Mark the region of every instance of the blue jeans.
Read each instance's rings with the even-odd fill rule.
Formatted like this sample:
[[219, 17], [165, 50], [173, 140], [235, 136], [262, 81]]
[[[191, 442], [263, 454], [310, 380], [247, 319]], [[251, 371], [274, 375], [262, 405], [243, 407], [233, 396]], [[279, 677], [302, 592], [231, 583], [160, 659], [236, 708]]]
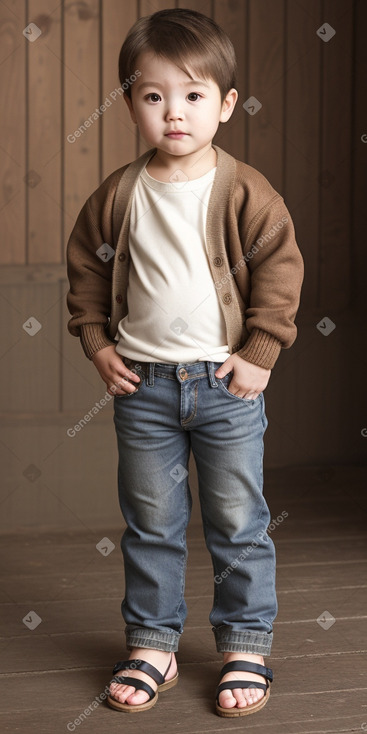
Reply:
[[263, 436], [268, 424], [265, 413], [263, 392], [254, 400], [236, 397], [227, 390], [233, 371], [220, 380], [214, 374], [220, 363], [208, 361], [184, 364], [139, 363], [124, 357], [123, 362], [142, 377], [137, 392], [114, 397], [114, 419], [117, 435], [119, 455], [118, 483], [120, 507], [127, 526], [121, 538], [125, 572], [125, 596], [120, 607], [125, 623], [126, 648], [141, 647], [177, 652], [187, 613], [184, 594], [187, 557], [186, 530], [191, 515], [192, 503], [187, 467], [191, 447], [197, 468], [200, 506], [206, 545], [211, 555], [214, 574], [214, 599], [209, 617], [218, 652], [239, 652], [269, 655], [273, 636], [272, 624], [278, 610], [275, 586], [275, 551], [273, 543], [266, 531], [270, 521], [270, 513], [263, 495]]

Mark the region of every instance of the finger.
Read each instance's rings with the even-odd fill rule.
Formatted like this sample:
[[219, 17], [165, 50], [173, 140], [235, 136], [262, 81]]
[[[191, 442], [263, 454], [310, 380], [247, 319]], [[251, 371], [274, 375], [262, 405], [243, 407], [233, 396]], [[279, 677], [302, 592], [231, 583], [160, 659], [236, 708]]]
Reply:
[[126, 368], [124, 375], [124, 376], [133, 381], [138, 382], [140, 381], [140, 377], [136, 372], [132, 371], [131, 371]]
[[130, 370], [122, 363], [123, 364], [119, 365], [117, 370], [116, 371], [119, 376], [132, 380], [135, 382], [140, 382], [140, 376], [135, 372]]
[[228, 372], [232, 371], [233, 368], [232, 363], [229, 358], [215, 371], [217, 372], [214, 373], [216, 377], [221, 378], [222, 378], [228, 374]]
[[[131, 394], [130, 392], [126, 391], [123, 390], [114, 386], [109, 387], [111, 388], [107, 388], [107, 392], [113, 397], [118, 396], [122, 396]], [[135, 387], [132, 391], [132, 393], [136, 391]]]
[[121, 391], [116, 384], [115, 385], [114, 383], [108, 386], [107, 387], [107, 392], [111, 395], [115, 396], [116, 395], [121, 394]]
[[221, 379], [227, 376], [228, 372], [229, 373], [234, 371], [230, 368], [226, 368], [222, 367], [224, 368], [220, 368], [213, 374], [219, 379]]
[[[232, 380], [229, 384], [227, 389], [233, 394], [240, 398], [243, 398], [249, 400], [255, 400], [258, 395], [259, 394], [249, 390], [247, 391], [240, 387], [235, 385]], [[233, 389], [231, 390], [230, 388], [232, 385]]]
[[134, 393], [138, 388], [139, 386], [130, 382], [124, 377], [120, 377], [118, 376], [114, 382], [109, 387], [110, 393], [115, 394], [122, 395]]
[[122, 390], [126, 392], [133, 392], [137, 389], [138, 385], [136, 383], [132, 383], [128, 377], [124, 376], [117, 381], [117, 386]]

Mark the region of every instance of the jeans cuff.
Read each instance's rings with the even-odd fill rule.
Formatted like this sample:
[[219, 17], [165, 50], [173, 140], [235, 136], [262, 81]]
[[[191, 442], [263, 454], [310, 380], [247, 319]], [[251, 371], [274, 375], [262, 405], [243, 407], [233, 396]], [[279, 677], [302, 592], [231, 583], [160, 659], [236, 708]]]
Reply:
[[170, 652], [174, 652], [178, 651], [178, 646], [180, 635], [179, 633], [171, 632], [165, 632], [161, 630], [153, 629], [145, 627], [140, 627], [133, 625], [129, 625], [125, 628], [126, 646], [129, 650], [135, 647], [148, 648]]
[[217, 628], [212, 628], [215, 637], [217, 652], [238, 652], [256, 654], [263, 656], [270, 655], [273, 637], [273, 632], [267, 633], [259, 631], [247, 630], [234, 630], [227, 625], [222, 625]]

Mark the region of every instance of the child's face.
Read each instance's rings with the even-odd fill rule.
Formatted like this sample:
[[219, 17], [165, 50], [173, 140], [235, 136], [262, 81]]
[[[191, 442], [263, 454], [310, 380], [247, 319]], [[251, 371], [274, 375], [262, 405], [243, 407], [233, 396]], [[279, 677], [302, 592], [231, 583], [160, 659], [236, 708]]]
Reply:
[[[226, 122], [231, 115], [238, 96], [236, 89], [230, 90], [222, 104], [218, 85], [212, 80], [199, 80], [198, 75], [190, 69], [193, 77], [196, 81], [192, 81], [188, 75], [167, 59], [161, 58], [150, 52], [139, 55], [135, 66], [141, 71], [141, 75], [132, 87], [132, 102], [124, 94], [124, 99], [128, 105], [132, 120], [136, 123], [143, 138], [150, 147], [155, 147], [172, 156], [183, 156], [199, 151], [211, 142], [218, 128], [219, 122]], [[173, 130], [179, 130], [186, 134], [177, 137], [171, 137], [167, 134]]]

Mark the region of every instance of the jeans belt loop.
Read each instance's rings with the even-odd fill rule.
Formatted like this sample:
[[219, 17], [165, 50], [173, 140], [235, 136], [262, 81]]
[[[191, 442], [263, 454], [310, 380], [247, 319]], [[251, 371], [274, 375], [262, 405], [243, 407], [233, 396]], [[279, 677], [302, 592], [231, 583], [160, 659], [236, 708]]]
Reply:
[[212, 388], [217, 388], [218, 384], [215, 377], [214, 370], [214, 362], [212, 361], [208, 361], [207, 363], [207, 367], [209, 379], [210, 384]]
[[152, 387], [154, 386], [154, 373], [155, 363], [149, 361], [148, 365], [146, 382], [147, 386]]

